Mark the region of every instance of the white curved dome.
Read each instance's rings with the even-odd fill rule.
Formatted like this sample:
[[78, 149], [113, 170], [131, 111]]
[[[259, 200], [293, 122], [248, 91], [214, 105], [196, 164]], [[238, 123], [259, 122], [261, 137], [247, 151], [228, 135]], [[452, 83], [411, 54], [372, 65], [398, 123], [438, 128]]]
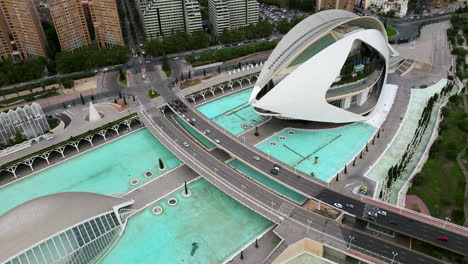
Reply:
[[[361, 121], [366, 119], [365, 115], [369, 113], [376, 106], [380, 94], [385, 85], [388, 62], [393, 50], [389, 47], [385, 29], [380, 21], [371, 17], [360, 17], [350, 12], [342, 10], [327, 10], [313, 15], [307, 18], [294, 27], [278, 44], [263, 67], [252, 93], [250, 100], [257, 112], [262, 115], [269, 115], [287, 119], [294, 119], [319, 122], [344, 123]], [[351, 64], [351, 72], [344, 73], [344, 66]], [[344, 81], [349, 78], [349, 82]]]

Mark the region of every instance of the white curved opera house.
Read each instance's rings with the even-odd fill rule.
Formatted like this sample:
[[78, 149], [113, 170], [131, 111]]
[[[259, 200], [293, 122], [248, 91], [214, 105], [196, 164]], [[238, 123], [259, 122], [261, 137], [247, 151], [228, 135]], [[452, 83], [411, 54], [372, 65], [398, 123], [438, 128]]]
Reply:
[[350, 12], [342, 10], [326, 10], [313, 15], [305, 19], [295, 26], [278, 44], [263, 67], [250, 98], [250, 102], [258, 114], [265, 116], [272, 116], [284, 119], [332, 123], [345, 123], [361, 121], [365, 120], [380, 101], [379, 97], [385, 88], [389, 58], [398, 55], [388, 44], [385, 28], [380, 21], [372, 17], [360, 17]]

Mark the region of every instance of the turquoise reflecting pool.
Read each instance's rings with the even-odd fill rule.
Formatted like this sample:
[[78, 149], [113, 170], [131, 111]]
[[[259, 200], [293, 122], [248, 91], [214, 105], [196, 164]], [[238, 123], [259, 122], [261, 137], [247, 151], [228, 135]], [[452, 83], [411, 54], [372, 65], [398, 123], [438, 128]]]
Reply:
[[[273, 225], [270, 221], [254, 212], [231, 198], [203, 179], [201, 179], [189, 185], [189, 189], [192, 193], [192, 197], [184, 198], [181, 194], [182, 188], [129, 219], [125, 232], [116, 245], [103, 260], [101, 263], [107, 264], [126, 263], [142, 263], [165, 264], [173, 263], [208, 264], [218, 264], [224, 261], [250, 241], [254, 239]], [[161, 215], [154, 215], [151, 210], [158, 205], [164, 209]], [[179, 201], [175, 206], [169, 206], [167, 202], [173, 196]], [[199, 245], [193, 256], [190, 255], [194, 241]]]
[[[105, 194], [123, 194], [169, 170], [179, 165], [181, 161], [168, 150], [145, 128], [136, 132], [83, 154], [0, 189], [0, 215], [22, 203], [41, 196], [59, 192], [84, 191]], [[161, 172], [158, 168], [158, 158], [163, 160], [167, 170]], [[145, 178], [144, 173], [149, 170], [155, 175], [150, 178]], [[130, 179], [138, 178], [139, 184], [131, 186]]]
[[255, 113], [252, 106], [247, 103], [253, 88], [249, 88], [244, 90], [228, 95], [216, 100], [197, 107], [198, 110], [219, 125], [234, 135], [238, 135], [247, 130], [266, 121], [267, 120]]
[[[365, 123], [358, 123], [335, 129], [321, 130], [303, 130], [286, 128], [275, 134], [267, 139], [256, 145], [257, 148], [275, 158], [308, 174], [313, 173], [316, 178], [327, 182], [332, 178], [364, 147], [366, 143], [373, 134], [376, 128]], [[318, 163], [314, 165], [315, 157], [318, 157]]]

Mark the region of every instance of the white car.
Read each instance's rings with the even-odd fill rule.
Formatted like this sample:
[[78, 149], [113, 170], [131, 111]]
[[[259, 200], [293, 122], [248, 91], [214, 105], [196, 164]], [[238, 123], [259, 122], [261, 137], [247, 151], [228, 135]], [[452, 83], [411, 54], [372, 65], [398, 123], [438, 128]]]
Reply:
[[142, 75], [142, 77], [145, 81], [147, 77], [146, 75]]
[[253, 158], [257, 161], [259, 161], [261, 159], [257, 156], [253, 156]]
[[338, 203], [334, 203], [334, 206], [340, 209], [344, 208], [343, 207], [342, 204]]
[[147, 64], [151, 63], [151, 61], [146, 61], [146, 65]]
[[178, 60], [179, 58], [180, 57], [175, 57], [174, 60]]
[[186, 148], [187, 147], [190, 145], [188, 143], [184, 141], [183, 144]]
[[214, 141], [219, 144], [220, 142], [220, 140], [219, 139], [215, 139]]
[[379, 210], [378, 213], [379, 214], [383, 216], [386, 216], [387, 215], [386, 211]]

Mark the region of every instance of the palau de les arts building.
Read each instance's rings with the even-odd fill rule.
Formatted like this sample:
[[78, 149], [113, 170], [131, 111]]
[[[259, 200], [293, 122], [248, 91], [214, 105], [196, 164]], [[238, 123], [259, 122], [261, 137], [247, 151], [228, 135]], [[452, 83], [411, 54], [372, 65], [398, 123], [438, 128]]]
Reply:
[[380, 96], [385, 87], [390, 58], [398, 56], [397, 52], [390, 47], [384, 26], [378, 19], [371, 17], [361, 17], [345, 10], [326, 10], [313, 15], [303, 20], [285, 35], [275, 48], [266, 62], [253, 89], [250, 99], [255, 111], [262, 116], [272, 116], [282, 119], [332, 123], [348, 123], [366, 120], [381, 100]]

